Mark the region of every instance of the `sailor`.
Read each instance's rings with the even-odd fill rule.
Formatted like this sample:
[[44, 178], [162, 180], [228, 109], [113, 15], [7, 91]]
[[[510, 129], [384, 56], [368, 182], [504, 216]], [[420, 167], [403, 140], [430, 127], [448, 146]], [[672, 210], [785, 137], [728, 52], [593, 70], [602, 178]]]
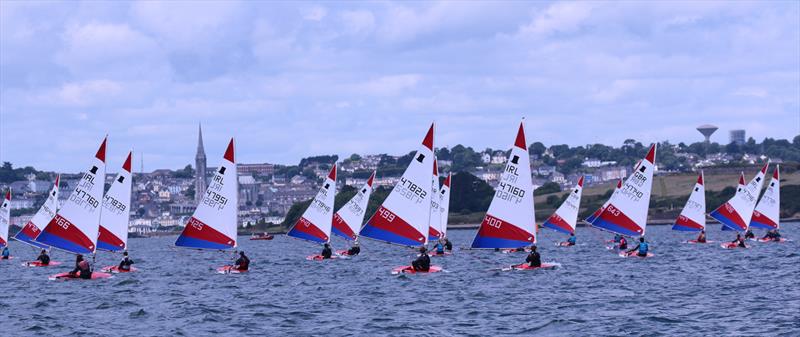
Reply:
[[325, 243], [323, 249], [321, 253], [322, 258], [325, 259], [330, 259], [332, 255], [332, 251], [329, 243]]
[[625, 250], [628, 248], [627, 241], [624, 236], [619, 236], [619, 240], [618, 242], [619, 244], [618, 249], [621, 250]]
[[613, 241], [615, 243], [619, 243], [620, 241], [623, 237], [619, 234], [615, 234]]
[[129, 258], [128, 253], [126, 250], [124, 253], [123, 251], [123, 258], [120, 262], [118, 266], [118, 270], [123, 271], [130, 271], [131, 267], [131, 265], [135, 263], [134, 262], [133, 260]]
[[2, 258], [0, 259], [7, 260], [10, 258], [10, 252], [7, 246], [5, 247], [3, 247], [2, 254]]
[[354, 240], [351, 246], [347, 251], [347, 255], [352, 256], [359, 255], [360, 252], [360, 248], [358, 240]]
[[568, 239], [566, 243], [567, 246], [574, 246], [576, 243], [576, 238], [574, 232], [574, 231], [570, 233], [570, 237]]
[[421, 246], [419, 249], [420, 254], [418, 258], [412, 262], [412, 266], [415, 271], [419, 271], [428, 272], [430, 268], [430, 259], [424, 246]]
[[50, 258], [45, 249], [42, 249], [38, 257], [37, 256], [37, 261], [39, 261], [41, 266], [48, 266], [50, 262]]
[[248, 257], [246, 256], [244, 251], [240, 251], [239, 254], [240, 257], [235, 261], [233, 268], [240, 271], [245, 271], [249, 269], [249, 265], [250, 261]]
[[540, 255], [537, 251], [537, 249], [536, 245], [531, 245], [530, 248], [530, 253], [527, 255], [526, 260], [530, 267], [532, 267], [536, 268], [541, 267], [541, 257]]
[[445, 248], [442, 239], [440, 239], [434, 246], [435, 250], [434, 254], [437, 255], [444, 255], [445, 253]]
[[702, 230], [701, 231], [696, 240], [699, 243], [705, 243], [707, 242], [705, 232], [706, 231]]
[[91, 279], [92, 272], [89, 263], [85, 260], [81, 254], [76, 255], [76, 261], [75, 268], [68, 273], [73, 277], [77, 276], [83, 279]]
[[748, 229], [745, 233], [744, 239], [752, 239], [756, 237], [752, 231], [753, 230]]
[[745, 240], [744, 239], [739, 232], [737, 235], [734, 241], [732, 241], [732, 244], [734, 244], [741, 248], [746, 248]]
[[637, 246], [627, 252], [630, 253], [636, 251], [637, 251], [637, 256], [642, 257], [646, 257], [648, 253], [649, 249], [649, 245], [646, 241], [645, 243], [645, 239], [642, 235], [639, 240], [639, 244], [637, 244]]
[[445, 249], [448, 251], [452, 251], [453, 246], [452, 244], [447, 237], [444, 237], [444, 241]]

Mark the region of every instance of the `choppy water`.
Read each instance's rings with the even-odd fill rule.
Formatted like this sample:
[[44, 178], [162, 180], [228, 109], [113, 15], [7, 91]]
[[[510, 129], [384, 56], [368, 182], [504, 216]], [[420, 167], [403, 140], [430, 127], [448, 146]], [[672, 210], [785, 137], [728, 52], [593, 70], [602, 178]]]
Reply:
[[[46, 276], [68, 269], [74, 257], [55, 251], [53, 258], [66, 264], [50, 268], [23, 268], [20, 262], [35, 258], [35, 251], [16, 242], [10, 243], [15, 260], [0, 262], [0, 330], [5, 335], [101, 335], [153, 336], [174, 335], [512, 335], [580, 336], [597, 335], [664, 336], [685, 335], [800, 336], [800, 253], [798, 224], [786, 224], [783, 234], [796, 240], [781, 244], [754, 244], [749, 250], [723, 250], [716, 244], [704, 246], [679, 243], [691, 234], [673, 232], [666, 226], [649, 227], [655, 259], [621, 259], [604, 248], [607, 235], [587, 228], [578, 228], [579, 246], [568, 248], [555, 248], [551, 243], [564, 237], [545, 230], [540, 245], [544, 260], [562, 263], [559, 270], [502, 272], [490, 270], [525, 259], [523, 255], [457, 250], [453, 256], [432, 259], [449, 272], [428, 275], [392, 276], [389, 268], [410, 262], [414, 253], [408, 249], [365, 240], [361, 256], [349, 260], [307, 261], [303, 257], [318, 251], [318, 246], [281, 236], [272, 241], [251, 241], [240, 237], [241, 246], [253, 260], [251, 273], [244, 275], [217, 275], [212, 269], [229, 261], [230, 254], [170, 248], [174, 238], [134, 239], [130, 242], [132, 255], [141, 271], [104, 280], [62, 282], [48, 281]], [[457, 248], [468, 245], [475, 231], [450, 231]], [[97, 266], [115, 264], [118, 256], [100, 253]], [[730, 233], [710, 232], [710, 240], [729, 239]]]

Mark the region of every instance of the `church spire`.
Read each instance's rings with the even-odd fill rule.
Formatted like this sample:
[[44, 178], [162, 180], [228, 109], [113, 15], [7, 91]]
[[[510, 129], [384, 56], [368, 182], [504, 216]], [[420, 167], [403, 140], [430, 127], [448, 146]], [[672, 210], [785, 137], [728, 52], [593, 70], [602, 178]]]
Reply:
[[201, 156], [205, 157], [205, 156], [202, 133], [202, 126], [199, 122], [198, 127], [198, 139], [197, 152], [197, 156]]
[[207, 187], [207, 174], [206, 157], [203, 144], [202, 133], [202, 128], [200, 124], [198, 126], [198, 140], [197, 151], [195, 159], [195, 202], [199, 203], [205, 194]]

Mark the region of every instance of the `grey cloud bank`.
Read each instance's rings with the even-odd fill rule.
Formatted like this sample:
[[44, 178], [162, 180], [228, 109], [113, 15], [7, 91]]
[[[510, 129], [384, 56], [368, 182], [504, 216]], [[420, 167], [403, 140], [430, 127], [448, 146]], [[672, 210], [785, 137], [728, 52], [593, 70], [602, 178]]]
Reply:
[[624, 139], [686, 141], [702, 140], [693, 127], [709, 122], [721, 127], [714, 141], [727, 142], [726, 130], [744, 127], [751, 137], [791, 138], [800, 133], [800, 5], [796, 2], [555, 2], [551, 3], [493, 2], [370, 3], [128, 2], [5, 2], [0, 2], [0, 160], [51, 170], [74, 172], [83, 169], [104, 134], [109, 133], [110, 167], [118, 167], [129, 148], [145, 155], [145, 169], [181, 167], [193, 161], [197, 122], [203, 122], [209, 165], [215, 165], [230, 135], [236, 137], [240, 161], [290, 163], [312, 154], [403, 153], [413, 150], [431, 120], [438, 122], [437, 146], [464, 144], [478, 148], [510, 146], [519, 117], [527, 117], [528, 139], [548, 144], [621, 143]]

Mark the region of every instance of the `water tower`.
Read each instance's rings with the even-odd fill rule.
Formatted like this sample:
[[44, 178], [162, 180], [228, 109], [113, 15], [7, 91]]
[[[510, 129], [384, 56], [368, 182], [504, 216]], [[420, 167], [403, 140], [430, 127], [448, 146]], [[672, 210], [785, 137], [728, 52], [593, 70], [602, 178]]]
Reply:
[[697, 129], [700, 133], [704, 135], [705, 139], [705, 143], [710, 143], [710, 137], [717, 129], [718, 131], [718, 127], [713, 125], [707, 124], [703, 124], [705, 125], [698, 126]]

